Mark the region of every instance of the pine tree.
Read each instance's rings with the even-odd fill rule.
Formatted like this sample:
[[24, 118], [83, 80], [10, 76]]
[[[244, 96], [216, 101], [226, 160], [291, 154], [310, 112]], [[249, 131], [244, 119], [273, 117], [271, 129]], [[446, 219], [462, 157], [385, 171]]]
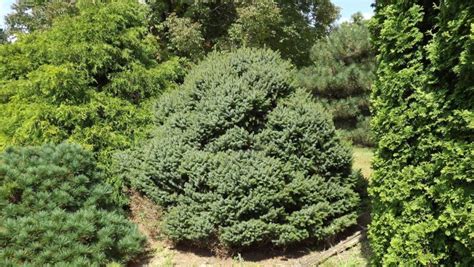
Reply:
[[369, 40], [369, 31], [360, 14], [355, 14], [351, 23], [343, 23], [331, 32], [328, 37], [319, 41], [313, 47], [311, 51], [312, 65], [302, 69], [298, 75], [298, 84], [312, 93], [319, 101], [323, 102], [326, 107], [332, 114], [335, 125], [342, 130], [345, 136], [355, 144], [365, 146], [373, 146], [373, 141], [369, 124], [370, 116], [369, 98], [372, 80], [374, 79], [375, 59]]
[[0, 266], [103, 266], [111, 262], [126, 263], [136, 257], [143, 251], [144, 239], [139, 233], [136, 226], [129, 222], [121, 210], [114, 205], [111, 197], [112, 189], [104, 183], [96, 167], [92, 153], [83, 150], [77, 145], [62, 144], [58, 145], [46, 145], [38, 147], [10, 147], [0, 155]]

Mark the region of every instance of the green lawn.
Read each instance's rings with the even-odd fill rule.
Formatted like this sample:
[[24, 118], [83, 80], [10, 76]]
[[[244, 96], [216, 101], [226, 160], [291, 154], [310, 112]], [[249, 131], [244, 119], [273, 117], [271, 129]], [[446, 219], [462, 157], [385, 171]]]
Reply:
[[373, 150], [369, 148], [358, 147], [354, 147], [353, 150], [353, 156], [354, 160], [353, 164], [353, 168], [357, 170], [357, 169], [361, 169], [363, 175], [367, 178], [369, 178], [373, 172], [371, 167], [371, 163], [373, 156]]

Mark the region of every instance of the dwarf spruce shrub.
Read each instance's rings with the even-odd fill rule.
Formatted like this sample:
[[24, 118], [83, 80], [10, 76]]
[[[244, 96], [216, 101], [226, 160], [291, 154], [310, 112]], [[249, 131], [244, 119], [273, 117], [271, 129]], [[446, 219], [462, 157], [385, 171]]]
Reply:
[[378, 1], [372, 27], [378, 55], [379, 67], [372, 97], [375, 114], [373, 121], [374, 129], [378, 144], [374, 162], [374, 171], [369, 189], [373, 204], [372, 222], [369, 228], [369, 236], [374, 254], [373, 262], [381, 266], [474, 266], [474, 260], [474, 94], [474, 2], [461, 0], [440, 1]]
[[152, 138], [139, 147], [119, 157], [123, 163], [117, 171], [123, 174], [132, 186], [166, 209], [163, 224], [164, 233], [171, 239], [206, 247], [218, 245], [228, 249], [240, 249], [252, 246], [266, 245], [287, 246], [310, 240], [320, 240], [340, 232], [356, 222], [359, 197], [355, 190], [357, 176], [351, 174], [351, 151], [338, 137], [330, 116], [323, 111], [320, 105], [313, 102], [308, 94], [295, 88], [292, 83], [293, 69], [289, 63], [281, 59], [277, 53], [267, 50], [240, 49], [234, 52], [214, 54], [194, 68], [186, 78], [183, 86], [162, 96], [157, 104], [156, 121], [158, 126]]
[[9, 148], [0, 155], [0, 266], [17, 266], [21, 265], [38, 266], [52, 265], [57, 266], [102, 266], [112, 261], [125, 263], [138, 255], [142, 250], [144, 239], [137, 230], [111, 202], [111, 188], [103, 183], [97, 172], [92, 154], [83, 150], [77, 145], [62, 144], [57, 146], [47, 145], [39, 147]]

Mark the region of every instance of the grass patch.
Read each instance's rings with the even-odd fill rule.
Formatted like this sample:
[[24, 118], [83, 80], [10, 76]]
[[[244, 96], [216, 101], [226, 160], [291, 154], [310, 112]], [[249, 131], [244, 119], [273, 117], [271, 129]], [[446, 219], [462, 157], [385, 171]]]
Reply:
[[369, 179], [373, 172], [371, 165], [372, 159], [374, 155], [373, 150], [369, 148], [359, 147], [354, 147], [353, 150], [353, 167], [355, 170], [359, 169], [361, 170], [363, 175], [368, 179]]

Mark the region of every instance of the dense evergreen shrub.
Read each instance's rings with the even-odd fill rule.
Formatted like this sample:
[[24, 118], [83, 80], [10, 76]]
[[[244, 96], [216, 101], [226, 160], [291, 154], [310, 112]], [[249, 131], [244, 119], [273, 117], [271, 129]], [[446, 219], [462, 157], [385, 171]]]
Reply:
[[50, 28], [19, 36], [17, 41], [11, 44], [0, 45], [0, 109], [3, 113], [0, 117], [0, 150], [9, 145], [34, 145], [52, 142], [57, 143], [67, 140], [75, 142], [97, 153], [101, 167], [106, 167], [113, 151], [129, 147], [134, 142], [145, 136], [153, 117], [150, 108], [151, 103], [165, 88], [173, 86], [175, 80], [179, 80], [182, 72], [179, 60], [175, 59], [159, 64], [156, 59], [159, 54], [158, 45], [154, 37], [150, 36], [147, 29], [146, 8], [135, 0], [125, 1], [113, 1], [107, 4], [90, 4], [78, 9], [78, 15], [59, 17]]
[[164, 231], [171, 239], [208, 247], [218, 245], [228, 249], [240, 249], [251, 246], [266, 245], [286, 246], [309, 240], [320, 240], [340, 232], [355, 223], [360, 200], [355, 188], [358, 176], [351, 174], [351, 151], [339, 138], [329, 115], [325, 113], [320, 105], [313, 102], [308, 94], [296, 89], [292, 83], [293, 71], [291, 65], [269, 50], [242, 49], [231, 53], [213, 54], [191, 71], [181, 89], [172, 91], [161, 97], [157, 105], [157, 128], [153, 138], [134, 150], [122, 155], [119, 159], [122, 163], [117, 172], [122, 173], [132, 186], [166, 209], [163, 225]]
[[309, 91], [328, 108], [332, 115], [336, 127], [341, 129], [347, 139], [358, 145], [367, 146], [373, 146], [372, 135], [369, 124], [370, 117], [369, 98], [372, 81], [374, 77], [375, 57], [370, 44], [369, 31], [360, 14], [355, 14], [351, 23], [343, 23], [331, 32], [328, 37], [319, 41], [313, 47], [311, 51], [312, 65], [302, 69], [298, 75], [298, 84]]
[[377, 265], [390, 266], [474, 266], [474, 184], [474, 90], [474, 2], [461, 0], [440, 1], [378, 1], [373, 27], [375, 44], [378, 54], [379, 67], [373, 95], [373, 104], [375, 112], [373, 123], [378, 144], [374, 165], [375, 171], [371, 180], [370, 191], [373, 201], [373, 220], [369, 229], [369, 236], [374, 253], [374, 261]]
[[96, 170], [92, 154], [83, 150], [77, 145], [62, 144], [57, 146], [47, 145], [39, 147], [9, 148], [0, 155], [0, 266], [16, 266], [20, 265], [43, 266], [50, 264], [60, 266], [80, 266], [103, 265], [109, 262], [126, 262], [141, 253], [144, 240], [133, 224], [129, 223], [123, 214], [115, 208], [111, 200], [112, 189], [103, 183]]

